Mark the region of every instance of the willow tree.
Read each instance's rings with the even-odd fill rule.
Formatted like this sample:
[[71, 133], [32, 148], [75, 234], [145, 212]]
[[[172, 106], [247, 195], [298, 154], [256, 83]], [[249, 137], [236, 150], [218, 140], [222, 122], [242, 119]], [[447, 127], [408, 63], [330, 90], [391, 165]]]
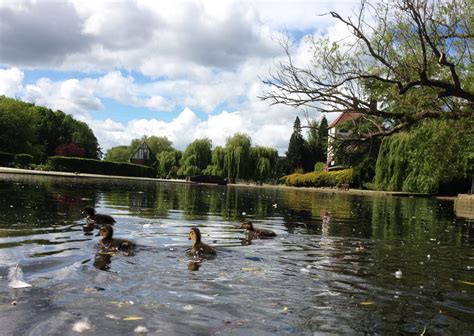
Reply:
[[368, 141], [373, 138], [387, 136], [421, 123], [424, 119], [457, 119], [474, 116], [473, 44], [474, 38], [474, 8], [472, 0], [421, 0], [367, 1], [363, 0], [354, 17], [344, 17], [336, 12], [326, 13], [348, 28], [349, 37], [333, 43], [327, 38], [312, 37], [311, 42], [312, 61], [308, 64], [296, 64], [292, 58], [289, 41], [281, 41], [288, 60], [281, 63], [265, 82], [271, 87], [261, 98], [273, 104], [283, 104], [298, 107], [307, 107], [323, 113], [341, 113], [357, 112], [362, 114], [361, 122], [372, 123], [373, 127], [359, 130], [346, 140]]
[[157, 159], [158, 163], [157, 168], [158, 175], [163, 178], [173, 178], [177, 177], [177, 174], [180, 166], [179, 163], [182, 156], [182, 152], [178, 150], [171, 150], [167, 151], [162, 151], [157, 155]]
[[251, 148], [250, 154], [252, 158], [253, 168], [253, 176], [252, 176], [255, 181], [264, 181], [272, 177], [274, 170], [278, 157], [278, 150], [268, 147], [256, 146]]
[[[377, 161], [375, 181], [374, 186], [379, 189], [390, 190], [414, 191], [428, 193], [443, 193], [456, 194], [460, 192], [467, 192], [471, 185], [472, 165], [471, 156], [474, 151], [474, 119], [433, 121], [435, 120], [428, 120], [409, 132], [400, 132], [390, 137], [384, 138]], [[457, 137], [452, 137], [453, 133], [457, 134]]]
[[216, 146], [213, 150], [212, 152], [211, 163], [203, 172], [205, 174], [209, 175], [224, 176], [225, 162], [225, 150], [224, 148], [220, 146]]
[[192, 176], [196, 175], [201, 174], [204, 169], [211, 163], [211, 154], [212, 143], [210, 139], [205, 138], [203, 139], [195, 139], [192, 143], [188, 145], [183, 154], [180, 162], [181, 166], [178, 172], [178, 176]]
[[225, 150], [225, 165], [224, 169], [227, 173], [227, 177], [235, 179], [235, 178], [239, 178], [246, 179], [251, 177], [251, 159], [250, 154], [251, 142], [251, 138], [246, 134], [238, 133], [233, 136], [227, 139]]

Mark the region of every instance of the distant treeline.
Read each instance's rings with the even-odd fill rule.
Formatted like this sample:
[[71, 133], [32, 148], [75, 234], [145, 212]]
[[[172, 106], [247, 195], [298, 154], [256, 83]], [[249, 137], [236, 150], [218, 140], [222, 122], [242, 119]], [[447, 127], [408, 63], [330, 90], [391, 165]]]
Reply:
[[77, 120], [61, 111], [54, 111], [48, 108], [6, 97], [0, 95], [0, 151], [15, 154], [30, 154], [33, 162], [38, 164], [45, 163], [48, 157], [56, 155], [98, 159], [100, 155], [100, 149], [97, 139], [92, 131], [86, 123]]
[[158, 177], [165, 178], [184, 178], [188, 176], [203, 175], [212, 175], [224, 177], [231, 179], [238, 179], [260, 181], [264, 181], [281, 176], [285, 173], [278, 174], [277, 169], [280, 160], [276, 149], [259, 146], [252, 146], [250, 135], [238, 133], [227, 139], [226, 145], [212, 148], [212, 142], [209, 138], [197, 139], [187, 146], [183, 152], [172, 147], [172, 142], [165, 137], [151, 136], [133, 140], [129, 146], [119, 146], [112, 148], [106, 152], [104, 159], [117, 162], [129, 162], [130, 158], [144, 140], [153, 152], [154, 158], [150, 164], [156, 168]]

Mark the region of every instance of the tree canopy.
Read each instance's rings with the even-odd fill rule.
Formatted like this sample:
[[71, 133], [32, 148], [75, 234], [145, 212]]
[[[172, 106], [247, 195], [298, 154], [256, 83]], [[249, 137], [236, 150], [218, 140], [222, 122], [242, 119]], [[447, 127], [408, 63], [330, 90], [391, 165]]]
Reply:
[[39, 106], [3, 96], [0, 96], [0, 127], [2, 131], [0, 135], [0, 151], [10, 152], [15, 154], [24, 153], [32, 155], [36, 162], [44, 162], [48, 156], [60, 154], [90, 158], [98, 158], [101, 154], [97, 139], [92, 131], [86, 123], [77, 120], [61, 111], [54, 111], [48, 108]]
[[195, 139], [192, 143], [188, 145], [183, 154], [181, 160], [181, 167], [178, 172], [178, 175], [183, 176], [192, 176], [201, 174], [204, 169], [211, 163], [212, 151], [211, 153], [212, 143], [210, 139], [205, 138], [203, 139]]
[[[472, 162], [474, 150], [474, 118], [459, 120], [447, 120], [439, 121], [427, 120], [410, 132], [401, 132], [383, 140], [376, 166], [376, 175], [374, 181], [375, 188], [385, 190], [394, 190], [413, 191], [429, 193], [457, 194], [459, 192], [467, 192], [473, 171]], [[453, 132], [459, 136], [452, 137]]]
[[360, 122], [369, 121], [373, 126], [353, 135], [362, 140], [390, 135], [418, 124], [428, 118], [457, 119], [474, 116], [473, 52], [474, 28], [472, 0], [441, 1], [426, 0], [362, 1], [356, 16], [346, 18], [335, 12], [325, 14], [346, 25], [352, 38], [332, 43], [328, 38], [311, 37], [312, 59], [310, 64], [298, 65], [293, 61], [288, 40], [281, 43], [287, 54], [287, 62], [280, 63], [276, 71], [264, 82], [272, 87], [261, 98], [273, 104], [284, 104], [299, 107], [309, 107], [321, 112], [358, 112], [363, 114]]
[[296, 171], [307, 171], [305, 162], [308, 157], [309, 153], [305, 139], [303, 138], [301, 124], [299, 117], [296, 117], [293, 127], [293, 132], [290, 138], [287, 153], [286, 151], [286, 156], [291, 168], [291, 172]]

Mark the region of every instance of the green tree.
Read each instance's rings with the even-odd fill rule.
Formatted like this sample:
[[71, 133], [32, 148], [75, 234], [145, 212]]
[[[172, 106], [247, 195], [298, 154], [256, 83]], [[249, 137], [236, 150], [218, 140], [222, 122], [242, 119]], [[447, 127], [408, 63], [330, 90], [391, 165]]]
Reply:
[[325, 162], [326, 162], [327, 155], [328, 139], [328, 124], [327, 120], [325, 116], [323, 116], [320, 121], [319, 126], [318, 133], [319, 133], [318, 137], [320, 150], [321, 158], [316, 161]]
[[309, 121], [308, 126], [308, 137], [307, 142], [312, 161], [311, 167], [318, 162], [326, 162], [327, 150], [327, 146], [328, 132], [327, 128], [328, 126], [326, 118], [325, 119], [324, 115], [320, 122], [313, 120]]
[[206, 139], [195, 139], [192, 143], [188, 145], [184, 152], [180, 162], [181, 166], [178, 172], [178, 176], [190, 176], [199, 175], [211, 162], [211, 158], [212, 154], [211, 149], [212, 147], [212, 143], [210, 139], [204, 138]]
[[[372, 138], [387, 136], [421, 123], [424, 119], [458, 119], [466, 117], [472, 118], [474, 113], [473, 47], [474, 11], [472, 0], [443, 1], [429, 0], [369, 1], [362, 0], [360, 9], [356, 18], [345, 18], [335, 12], [329, 12], [333, 18], [347, 27], [354, 38], [333, 42], [326, 38], [313, 37], [310, 51], [313, 58], [310, 64], [299, 68], [292, 60], [288, 41], [281, 41], [288, 56], [288, 62], [282, 63], [272, 76], [263, 82], [272, 86], [261, 98], [275, 104], [279, 103], [298, 107], [307, 106], [323, 113], [347, 113], [358, 112], [364, 114], [366, 120], [373, 122], [376, 127], [358, 135], [359, 141], [367, 141]], [[387, 121], [382, 125], [373, 120], [375, 116]]]
[[146, 142], [155, 155], [157, 155], [163, 151], [173, 151], [174, 149], [172, 146], [172, 142], [165, 136], [152, 136], [146, 137], [146, 136], [142, 138], [142, 141], [146, 141]]
[[293, 132], [290, 138], [287, 153], [286, 151], [286, 156], [290, 169], [289, 173], [296, 171], [310, 171], [314, 169], [314, 163], [311, 157], [311, 153], [307, 143], [303, 137], [301, 123], [299, 117], [296, 117], [293, 127]]
[[[97, 159], [101, 157], [102, 153], [98, 143], [98, 141], [94, 134], [88, 125], [84, 122], [73, 120], [72, 123], [72, 127], [71, 142], [86, 150], [86, 158], [93, 158]], [[68, 116], [69, 119], [73, 117]]]
[[214, 175], [223, 177], [224, 175], [225, 163], [225, 149], [220, 146], [216, 146], [212, 152], [211, 164], [203, 171], [203, 174], [210, 175]]
[[157, 166], [158, 176], [164, 178], [175, 178], [178, 176], [179, 164], [182, 156], [182, 152], [177, 150], [172, 150], [168, 151], [162, 151], [157, 155], [158, 163], [158, 168]]
[[104, 157], [104, 160], [118, 162], [129, 162], [132, 153], [131, 150], [130, 146], [126, 146], [122, 145], [123, 146], [117, 146], [113, 147], [108, 150], [107, 151]]
[[250, 152], [252, 157], [253, 167], [253, 171], [254, 173], [252, 177], [255, 181], [259, 181], [262, 182], [274, 176], [274, 168], [276, 164], [278, 157], [278, 153], [275, 149], [267, 147], [256, 146], [251, 148]]
[[251, 177], [251, 160], [250, 156], [251, 140], [250, 136], [246, 134], [240, 133], [236, 133], [235, 135], [227, 139], [225, 149], [225, 163], [224, 170], [229, 178], [234, 179], [238, 178], [243, 179], [247, 179]]
[[0, 96], [0, 127], [2, 131], [0, 134], [0, 151], [15, 153], [31, 153], [33, 147], [36, 141], [35, 136], [35, 129], [31, 126], [37, 124], [37, 115], [35, 112], [35, 106], [31, 104], [27, 104], [4, 96]]
[[33, 156], [36, 162], [44, 162], [48, 156], [53, 155], [58, 147], [68, 145], [84, 149], [86, 158], [98, 158], [100, 154], [100, 149], [96, 138], [91, 129], [85, 123], [75, 120], [72, 116], [68, 115], [61, 111], [53, 111], [45, 107], [37, 106], [14, 99], [0, 96], [0, 126], [4, 130], [0, 136], [0, 150], [9, 151], [15, 153], [25, 153]]
[[[462, 192], [467, 192], [470, 186], [471, 163], [469, 158], [474, 155], [474, 120], [469, 118], [460, 120], [427, 120], [409, 132], [403, 132], [384, 139], [379, 154], [376, 167], [375, 186], [380, 189], [387, 190], [407, 191], [428, 193], [449, 192], [453, 193]], [[459, 136], [453, 137], [453, 133]]]

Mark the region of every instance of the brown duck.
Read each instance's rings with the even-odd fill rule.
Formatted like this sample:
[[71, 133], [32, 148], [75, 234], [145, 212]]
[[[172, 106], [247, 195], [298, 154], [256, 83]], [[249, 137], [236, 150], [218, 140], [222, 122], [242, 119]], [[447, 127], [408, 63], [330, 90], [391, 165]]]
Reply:
[[114, 225], [116, 222], [114, 218], [112, 216], [104, 214], [100, 214], [96, 212], [95, 208], [89, 206], [84, 208], [82, 213], [86, 215], [86, 218], [88, 223], [92, 222], [98, 225], [106, 224], [110, 225]]
[[216, 252], [214, 248], [206, 244], [201, 241], [201, 234], [199, 229], [197, 228], [191, 228], [190, 233], [189, 231], [188, 239], [193, 241], [192, 249], [188, 252], [191, 254], [206, 255], [216, 255]]
[[104, 250], [111, 251], [130, 251], [135, 247], [135, 243], [131, 241], [124, 239], [119, 239], [113, 238], [113, 228], [109, 225], [103, 225], [99, 231], [99, 235], [103, 237], [99, 244], [99, 248]]
[[253, 224], [250, 220], [245, 220], [241, 222], [240, 227], [242, 229], [246, 229], [246, 234], [249, 239], [262, 238], [266, 238], [275, 237], [276, 233], [270, 230], [264, 229], [254, 228]]

